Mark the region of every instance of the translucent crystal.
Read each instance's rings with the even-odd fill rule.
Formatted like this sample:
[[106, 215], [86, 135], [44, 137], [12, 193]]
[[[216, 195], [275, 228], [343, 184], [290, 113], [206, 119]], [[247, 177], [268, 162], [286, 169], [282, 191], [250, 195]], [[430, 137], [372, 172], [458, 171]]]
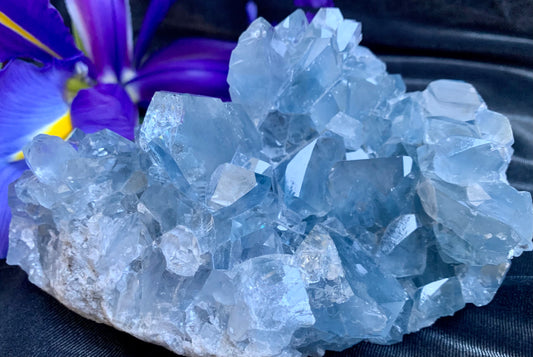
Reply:
[[337, 135], [330, 132], [326, 132], [303, 148], [288, 162], [283, 170], [283, 165], [279, 166], [280, 183], [287, 206], [296, 212], [301, 214], [305, 217], [313, 214], [322, 215], [329, 210], [329, 204], [326, 197], [327, 185], [327, 177], [334, 163], [343, 159], [345, 151], [342, 139]]
[[76, 151], [70, 144], [63, 142], [59, 137], [53, 137], [41, 134], [35, 137], [34, 141], [24, 149], [24, 154], [28, 167], [32, 169], [39, 180], [48, 184], [60, 184], [67, 167], [68, 161], [76, 156]]
[[231, 205], [248, 193], [256, 186], [255, 172], [230, 164], [225, 164], [220, 167], [217, 173], [213, 175], [215, 178], [213, 184], [213, 193], [208, 196], [208, 206], [215, 208], [219, 208], [226, 207]]
[[483, 101], [473, 86], [467, 83], [447, 80], [438, 80], [431, 83], [423, 93], [422, 98], [425, 109], [429, 116], [437, 116], [445, 117], [459, 121], [469, 121], [473, 120], [478, 109], [485, 106]]
[[243, 34], [232, 54], [228, 79], [233, 102], [224, 103], [218, 99], [165, 92], [155, 93], [135, 143], [107, 130], [87, 135], [77, 130], [67, 143], [56, 137], [39, 135], [23, 150], [30, 169], [10, 187], [9, 199], [12, 210], [8, 263], [21, 265], [31, 281], [83, 316], [105, 323], [185, 356], [321, 356], [327, 350], [343, 350], [363, 340], [388, 345], [471, 303], [481, 306], [490, 302], [504, 278], [513, 257], [533, 248], [533, 206], [529, 192], [519, 192], [508, 184], [505, 172], [511, 159], [513, 138], [509, 120], [503, 115], [489, 110], [473, 86], [459, 81], [441, 80], [430, 83], [424, 91], [407, 94], [401, 76], [387, 74], [385, 64], [360, 44], [361, 23], [343, 18], [338, 8], [321, 9], [310, 24], [300, 9], [274, 27], [263, 19], [255, 20]]
[[241, 150], [253, 152], [259, 149], [259, 141], [257, 131], [240, 106], [229, 103], [224, 103], [218, 99], [205, 97], [160, 92], [155, 94], [145, 118], [146, 124], [141, 127], [139, 138], [139, 144], [145, 151], [153, 139], [162, 138], [163, 146], [170, 154], [188, 183], [193, 186], [205, 187], [210, 176], [219, 165], [230, 162], [239, 145]]
[[167, 270], [175, 274], [183, 276], [194, 276], [202, 262], [198, 246], [197, 238], [194, 235], [187, 227], [181, 226], [177, 226], [170, 231], [165, 233], [161, 237], [161, 241], [159, 245], [167, 263]]

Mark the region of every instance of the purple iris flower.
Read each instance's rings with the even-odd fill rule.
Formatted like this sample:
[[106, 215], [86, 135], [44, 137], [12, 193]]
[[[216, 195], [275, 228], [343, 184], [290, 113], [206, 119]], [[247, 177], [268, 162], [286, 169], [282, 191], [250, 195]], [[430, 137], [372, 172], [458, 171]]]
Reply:
[[309, 7], [313, 8], [328, 7], [333, 7], [334, 5], [334, 1], [332, 0], [294, 0], [294, 5], [298, 7]]
[[[293, 4], [297, 7], [311, 9], [317, 9], [323, 7], [334, 7], [335, 5], [333, 0], [293, 0]], [[247, 15], [249, 23], [253, 22], [258, 16], [258, 7], [256, 3], [252, 0], [251, 0], [246, 3], [245, 8]], [[316, 11], [306, 11], [306, 16], [309, 22], [314, 18]]]
[[17, 0], [13, 1], [0, 1], [0, 97], [2, 101], [0, 108], [0, 258], [4, 258], [7, 252], [8, 230], [11, 215], [7, 202], [8, 185], [26, 169], [21, 149], [37, 134], [45, 133], [66, 138], [76, 127], [88, 133], [108, 128], [132, 140], [138, 120], [137, 104], [148, 103], [155, 90], [167, 90], [228, 98], [226, 79], [229, 59], [234, 43], [205, 39], [181, 39], [150, 56], [145, 56], [150, 41], [157, 27], [175, 0], [152, 0], [134, 47], [128, 0], [65, 0], [75, 31], [77, 42], [65, 26], [59, 12], [46, 0]]
[[[323, 7], [334, 7], [334, 1], [332, 0], [294, 0], [294, 5], [298, 7], [305, 8], [310, 8], [315, 9]], [[306, 16], [309, 22], [311, 22], [315, 15], [315, 12], [311, 11], [306, 11]]]

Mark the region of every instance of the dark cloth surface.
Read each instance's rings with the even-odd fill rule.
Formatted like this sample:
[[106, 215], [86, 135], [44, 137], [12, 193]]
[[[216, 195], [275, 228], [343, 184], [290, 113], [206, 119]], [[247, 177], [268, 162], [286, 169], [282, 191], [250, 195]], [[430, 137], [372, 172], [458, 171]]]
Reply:
[[[515, 137], [515, 155], [508, 171], [509, 182], [521, 190], [533, 191], [533, 65], [532, 15], [533, 2], [525, 0], [471, 1], [448, 2], [444, 0], [398, 2], [390, 0], [380, 0], [371, 2], [335, 1], [347, 16], [363, 21], [365, 44], [380, 54], [387, 63], [390, 72], [403, 74], [409, 90], [422, 90], [429, 81], [441, 78], [462, 79], [475, 85], [491, 109], [503, 112], [511, 119]], [[441, 318], [432, 326], [404, 337], [403, 342], [389, 346], [361, 343], [343, 352], [328, 352], [326, 356], [489, 356], [533, 356], [533, 254], [529, 252], [514, 260], [510, 271], [494, 299], [489, 305], [479, 308], [470, 304], [453, 316]], [[31, 284], [21, 269], [7, 265], [0, 259], [0, 356], [174, 356], [171, 352], [140, 340], [112, 328], [80, 317]], [[204, 1], [182, 0], [172, 9], [159, 32], [154, 49], [181, 35], [208, 36], [232, 40], [246, 27], [246, 18], [243, 10], [245, 1]], [[261, 15], [277, 22], [294, 9], [291, 1], [266, 1], [257, 1]], [[132, 5], [134, 25], [137, 30], [147, 5], [147, 0], [133, 0]]]

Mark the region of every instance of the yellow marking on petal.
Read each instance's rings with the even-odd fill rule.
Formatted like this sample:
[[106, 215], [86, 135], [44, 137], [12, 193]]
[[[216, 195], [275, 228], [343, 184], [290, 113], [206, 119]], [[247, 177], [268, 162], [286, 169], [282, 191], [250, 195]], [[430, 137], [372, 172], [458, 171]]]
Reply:
[[[70, 111], [67, 112], [67, 113], [54, 122], [44, 127], [33, 134], [32, 137], [42, 133], [44, 134], [56, 136], [66, 139], [73, 129], [71, 120]], [[22, 150], [10, 155], [8, 161], [11, 162], [18, 161], [24, 159], [24, 155]]]
[[62, 60], [62, 57], [50, 48], [44, 44], [7, 16], [7, 15], [0, 11], [0, 24], [1, 24], [10, 29], [29, 42], [46, 52], [52, 56]]
[[9, 160], [10, 162], [19, 161], [24, 159], [24, 155], [22, 151], [22, 150], [10, 156]]
[[80, 76], [74, 76], [67, 80], [66, 85], [66, 98], [68, 102], [72, 102], [73, 100], [80, 90], [85, 89], [90, 87], [90, 86], [84, 78]]
[[73, 129], [71, 120], [70, 111], [68, 111], [65, 115], [60, 118], [55, 122], [46, 127], [43, 132], [45, 134], [61, 137], [63, 140], [67, 137]]

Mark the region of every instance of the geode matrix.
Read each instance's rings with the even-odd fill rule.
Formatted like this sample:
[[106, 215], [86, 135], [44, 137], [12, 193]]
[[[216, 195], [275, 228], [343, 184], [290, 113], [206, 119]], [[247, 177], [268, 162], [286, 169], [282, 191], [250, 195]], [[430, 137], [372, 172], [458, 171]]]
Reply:
[[38, 136], [24, 151], [30, 170], [10, 188], [12, 215], [8, 264], [19, 264], [29, 275], [30, 280], [76, 312], [182, 354], [202, 356], [279, 356], [322, 355], [326, 349], [342, 350], [363, 340], [379, 343], [400, 342], [402, 335], [432, 324], [439, 316], [450, 315], [468, 303], [487, 305], [501, 283], [513, 257], [532, 249], [533, 214], [531, 196], [508, 185], [505, 172], [511, 158], [513, 138], [508, 119], [488, 109], [471, 84], [444, 80], [432, 82], [423, 92], [406, 93], [401, 77], [387, 74], [384, 64], [361, 45], [361, 24], [343, 18], [338, 9], [322, 9], [309, 25], [302, 11], [297, 11], [274, 28], [261, 18], [250, 25], [232, 54], [228, 79], [233, 103], [223, 103], [219, 99], [162, 92], [155, 94], [135, 144], [108, 131], [86, 135], [77, 131], [67, 143], [56, 137]]

